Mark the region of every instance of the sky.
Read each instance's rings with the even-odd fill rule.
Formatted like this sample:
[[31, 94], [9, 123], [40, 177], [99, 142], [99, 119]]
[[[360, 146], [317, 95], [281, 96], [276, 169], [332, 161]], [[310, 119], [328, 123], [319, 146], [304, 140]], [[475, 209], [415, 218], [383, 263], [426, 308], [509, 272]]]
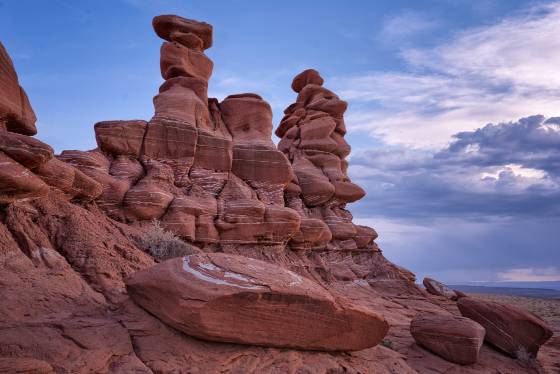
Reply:
[[208, 95], [222, 99], [232, 93], [256, 92], [272, 105], [276, 127], [284, 109], [296, 99], [290, 88], [292, 77], [307, 67], [321, 71], [326, 86], [350, 104], [345, 116], [348, 130], [346, 138], [352, 147], [349, 175], [368, 192], [365, 198], [349, 206], [357, 222], [375, 227], [380, 235], [378, 241], [388, 259], [415, 272], [420, 281], [426, 275], [451, 283], [560, 280], [560, 75], [560, 2], [511, 0], [339, 1], [220, 1], [138, 0], [60, 1], [0, 0], [0, 39], [13, 58], [18, 74], [38, 117], [38, 137], [56, 149], [95, 149], [93, 124], [106, 119], [149, 119], [153, 112], [152, 99], [162, 81], [159, 70], [159, 48], [162, 42], [151, 29], [152, 16], [172, 13], [213, 24], [214, 44], [206, 53], [215, 62]]

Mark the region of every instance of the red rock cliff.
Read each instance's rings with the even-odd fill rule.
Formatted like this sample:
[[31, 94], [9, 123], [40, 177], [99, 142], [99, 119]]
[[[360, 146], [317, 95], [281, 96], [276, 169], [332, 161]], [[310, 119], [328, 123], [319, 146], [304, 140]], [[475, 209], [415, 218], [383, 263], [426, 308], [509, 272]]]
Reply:
[[[459, 314], [455, 301], [427, 294], [415, 286], [413, 274], [387, 261], [377, 247], [375, 230], [353, 224], [345, 204], [363, 197], [365, 191], [348, 180], [346, 157], [351, 150], [346, 142], [343, 115], [347, 104], [322, 86], [323, 80], [316, 71], [308, 70], [297, 76], [292, 85], [299, 97], [288, 109], [276, 132], [282, 139], [278, 148], [271, 142], [272, 118], [270, 106], [257, 94], [231, 95], [221, 102], [206, 96], [213, 63], [203, 52], [212, 45], [212, 26], [172, 15], [154, 18], [154, 31], [165, 40], [161, 48], [161, 73], [165, 81], [154, 99], [155, 112], [151, 120], [106, 121], [94, 125], [98, 148], [90, 151], [65, 151], [56, 156], [50, 147], [33, 137], [35, 117], [5, 49], [0, 50], [0, 372], [59, 373], [199, 373], [232, 372], [274, 373], [295, 372], [334, 373], [494, 372], [538, 372], [483, 345], [477, 364], [462, 368], [444, 360], [415, 345], [409, 331], [410, 320], [421, 311], [434, 314]], [[159, 264], [138, 246], [151, 219], [161, 220], [163, 226], [206, 254]], [[559, 350], [545, 346], [538, 355], [544, 366], [554, 362]], [[242, 312], [247, 326], [258, 326], [255, 331], [237, 330], [235, 316]], [[342, 340], [329, 335], [329, 317]], [[390, 327], [385, 344], [374, 346], [386, 333], [386, 321]], [[355, 352], [339, 353], [326, 350], [363, 349]], [[268, 325], [262, 315], [278, 316]], [[190, 316], [188, 322], [177, 318], [180, 312]]]

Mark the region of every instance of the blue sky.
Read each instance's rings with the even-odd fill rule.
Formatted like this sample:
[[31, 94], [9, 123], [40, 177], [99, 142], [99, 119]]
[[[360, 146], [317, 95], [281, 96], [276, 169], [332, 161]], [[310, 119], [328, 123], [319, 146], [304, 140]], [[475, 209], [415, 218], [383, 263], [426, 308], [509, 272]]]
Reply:
[[560, 225], [560, 119], [560, 72], [560, 2], [511, 0], [353, 1], [306, 2], [137, 0], [115, 1], [60, 1], [0, 0], [0, 39], [10, 53], [38, 117], [39, 137], [57, 150], [94, 148], [93, 123], [113, 119], [149, 119], [153, 113], [152, 98], [162, 81], [159, 72], [159, 47], [161, 43], [150, 27], [153, 15], [172, 13], [214, 24], [214, 46], [206, 52], [214, 62], [214, 73], [209, 87], [210, 95], [221, 99], [231, 93], [256, 92], [272, 104], [276, 126], [284, 108], [296, 99], [289, 87], [293, 76], [309, 66], [321, 71], [328, 87], [350, 102], [345, 118], [349, 129], [347, 139], [353, 148], [350, 174], [369, 194], [351, 207], [357, 221], [374, 226], [380, 233], [379, 241], [388, 258], [414, 271], [420, 278], [429, 275], [453, 283], [472, 281], [535, 281], [560, 280], [560, 247], [557, 230]]

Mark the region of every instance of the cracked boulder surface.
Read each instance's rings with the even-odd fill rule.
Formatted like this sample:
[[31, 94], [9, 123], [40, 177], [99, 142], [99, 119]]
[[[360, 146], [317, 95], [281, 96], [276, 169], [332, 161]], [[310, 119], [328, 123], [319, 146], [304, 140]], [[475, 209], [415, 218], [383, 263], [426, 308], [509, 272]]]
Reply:
[[[99, 148], [89, 151], [69, 150], [55, 156], [49, 146], [33, 138], [35, 118], [5, 49], [0, 49], [0, 87], [2, 94], [0, 109], [0, 366], [1, 373], [438, 373], [537, 373], [554, 369], [560, 350], [556, 335], [541, 348], [532, 367], [483, 345], [476, 364], [465, 366], [450, 363], [415, 344], [409, 330], [410, 320], [420, 313], [460, 315], [455, 302], [444, 297], [429, 294], [416, 286], [414, 274], [388, 261], [375, 243], [376, 230], [354, 224], [344, 204], [362, 198], [364, 191], [350, 182], [346, 174], [349, 146], [345, 143], [343, 114], [347, 104], [325, 88], [318, 72], [309, 70], [299, 75], [293, 85], [299, 96], [276, 131], [283, 136], [279, 150], [271, 141], [272, 121], [270, 107], [258, 94], [231, 95], [222, 102], [206, 96], [213, 64], [203, 52], [212, 45], [212, 26], [170, 15], [154, 19], [155, 32], [164, 39], [160, 64], [165, 81], [154, 99], [155, 113], [149, 121], [105, 121], [94, 126]], [[190, 336], [156, 317], [131, 299], [125, 281], [161, 265], [137, 245], [154, 217], [182, 239], [200, 248], [206, 256], [240, 256], [245, 262], [262, 261], [296, 275], [322, 295], [384, 317], [390, 327], [382, 344], [352, 352], [326, 352], [209, 341]]]
[[128, 292], [134, 301], [163, 321], [186, 334], [206, 340], [273, 347], [326, 351], [357, 351], [377, 345], [387, 332], [388, 326], [385, 320], [371, 310], [354, 306], [343, 299], [338, 300], [319, 284], [275, 264], [242, 256], [222, 253], [192, 255], [173, 259], [133, 274], [126, 282]]

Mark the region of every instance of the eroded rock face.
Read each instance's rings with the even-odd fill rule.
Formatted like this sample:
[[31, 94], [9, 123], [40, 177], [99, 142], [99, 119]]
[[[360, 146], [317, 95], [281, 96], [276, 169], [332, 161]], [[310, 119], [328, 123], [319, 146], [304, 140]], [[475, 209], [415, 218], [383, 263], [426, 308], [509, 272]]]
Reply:
[[522, 357], [526, 355], [530, 357], [536, 357], [540, 347], [548, 340], [552, 337], [552, 331], [545, 321], [535, 315], [512, 306], [490, 301], [482, 300], [471, 297], [463, 297], [458, 300], [457, 305], [462, 315], [476, 321], [486, 329], [486, 340], [494, 346], [506, 353], [514, 357]]
[[35, 374], [52, 374], [56, 373], [51, 365], [44, 361], [30, 358], [0, 358], [0, 373], [12, 373]]
[[[321, 287], [336, 297], [349, 298], [361, 307], [384, 315], [392, 327], [385, 338], [393, 343], [393, 349], [378, 346], [354, 352], [338, 353], [276, 348], [206, 341], [194, 338], [171, 327], [137, 305], [128, 297], [123, 280], [139, 270], [153, 267], [154, 261], [135, 245], [134, 237], [141, 234], [141, 229], [112, 220], [93, 204], [81, 206], [53, 193], [46, 196], [1, 207], [0, 236], [0, 268], [2, 275], [0, 282], [0, 367], [12, 373], [18, 368], [48, 371], [51, 366], [54, 372], [137, 373], [190, 371], [203, 373], [224, 372], [272, 373], [285, 372], [341, 372], [378, 374], [459, 371], [470, 374], [500, 371], [515, 373], [539, 373], [537, 368], [529, 368], [489, 347], [483, 346], [477, 364], [460, 368], [415, 345], [408, 331], [411, 317], [419, 313], [443, 313], [450, 306], [435, 299], [426, 299], [402, 270], [388, 262], [380, 252], [361, 252], [353, 257], [343, 256], [341, 252], [325, 252], [323, 258], [316, 252], [284, 252], [276, 255], [264, 251], [260, 258], [281, 267], [297, 270], [299, 276], [321, 282]], [[363, 281], [321, 281], [315, 268], [326, 274], [331, 271], [368, 274]], [[554, 345], [547, 344], [539, 353], [539, 362], [549, 367], [551, 373], [555, 370]], [[247, 255], [247, 249], [240, 245], [230, 249], [240, 255]], [[251, 256], [260, 257], [256, 251]], [[449, 310], [456, 313], [455, 306]]]
[[0, 132], [3, 127], [9, 131], [26, 135], [35, 135], [37, 132], [35, 125], [36, 117], [25, 92], [19, 85], [18, 78], [11, 59], [3, 45], [0, 42]]
[[[213, 63], [203, 52], [212, 45], [212, 27], [207, 24], [174, 16], [158, 16], [153, 21], [155, 32], [165, 40], [161, 49], [161, 73], [165, 80], [154, 100], [155, 113], [151, 121], [104, 121], [95, 125], [98, 150], [83, 152], [64, 152], [59, 158], [74, 165], [103, 186], [103, 191], [96, 202], [110, 217], [123, 221], [137, 222], [160, 219], [165, 227], [181, 237], [203, 247], [217, 244], [283, 245], [299, 231], [301, 218], [298, 213], [284, 204], [284, 190], [294, 177], [290, 162], [271, 140], [272, 124], [272, 112], [269, 104], [256, 94], [244, 94], [230, 95], [221, 103], [207, 96], [208, 81], [212, 73]], [[203, 207], [193, 199], [202, 199]]]
[[203, 49], [209, 49], [212, 45], [212, 26], [206, 23], [187, 19], [174, 15], [160, 15], [153, 18], [153, 27], [158, 36], [166, 40], [180, 42], [187, 47], [192, 49], [194, 45], [200, 44], [194, 40], [199, 39]]
[[51, 147], [44, 143], [32, 137], [6, 131], [1, 133], [0, 134], [0, 150], [5, 154], [28, 169], [35, 169], [43, 164], [53, 157], [53, 151]]
[[[297, 102], [289, 108], [277, 131], [282, 138], [279, 150], [271, 140], [272, 112], [270, 105], [258, 95], [250, 93], [230, 95], [221, 103], [206, 96], [213, 63], [203, 52], [212, 45], [212, 28], [207, 24], [174, 16], [158, 16], [153, 21], [155, 32], [165, 40], [161, 49], [161, 73], [165, 80], [154, 100], [155, 114], [148, 123], [140, 120], [99, 122], [95, 126], [98, 149], [90, 151], [65, 151], [57, 158], [71, 164], [102, 187], [102, 192], [96, 195], [97, 204], [112, 218], [125, 222], [140, 222], [154, 219], [161, 220], [166, 228], [201, 247], [219, 245], [289, 245], [294, 250], [377, 250], [375, 229], [353, 225], [351, 213], [345, 209], [347, 203], [360, 199], [365, 193], [360, 187], [350, 182], [346, 173], [346, 157], [351, 149], [344, 139], [345, 129], [343, 115], [347, 104], [330, 91], [322, 87], [323, 80], [317, 71], [309, 69], [294, 78], [293, 87], [299, 93]], [[93, 192], [79, 194], [71, 190], [71, 172], [67, 171], [64, 184], [51, 178], [56, 163], [51, 163], [41, 172], [68, 195], [91, 197]], [[185, 205], [194, 190], [205, 193], [209, 208], [205, 214], [198, 215]]]
[[82, 201], [91, 201], [97, 198], [103, 193], [103, 189], [102, 185], [82, 172], [78, 169], [56, 158], [53, 158], [48, 161], [34, 170], [35, 174], [40, 177], [43, 181], [54, 189], [58, 190], [73, 200], [76, 199]]
[[291, 86], [294, 91], [298, 93], [308, 84], [315, 84], [321, 86], [324, 82], [323, 78], [320, 76], [319, 72], [313, 69], [305, 70], [294, 78]]
[[336, 299], [316, 283], [276, 265], [240, 256], [216, 253], [189, 256], [170, 260], [145, 270], [133, 274], [127, 281], [127, 288], [132, 298], [143, 307], [170, 325], [188, 334], [205, 340], [300, 349], [329, 351], [346, 350], [359, 350], [374, 346], [385, 336], [388, 326], [384, 319], [371, 311], [356, 307], [341, 299]]
[[97, 143], [100, 150], [107, 154], [111, 154], [116, 156], [125, 155], [137, 158], [140, 156], [147, 123], [140, 120], [135, 120], [131, 121], [109, 121], [96, 123], [94, 127]]
[[45, 195], [48, 191], [48, 186], [38, 177], [29, 170], [2, 152], [0, 152], [0, 203], [10, 203], [31, 198]]
[[[347, 204], [361, 199], [365, 194], [364, 190], [350, 181], [346, 172], [347, 164], [345, 158], [350, 152], [350, 146], [344, 141], [345, 128], [343, 115], [347, 105], [335, 94], [322, 86], [323, 80], [317, 71], [308, 68], [293, 79], [292, 88], [298, 95], [296, 102], [285, 109], [285, 115], [276, 131], [276, 135], [281, 138], [278, 148], [285, 154], [292, 164], [295, 176], [285, 194], [286, 205], [298, 211], [303, 220], [319, 220], [326, 225], [324, 233], [316, 234], [319, 224], [300, 225], [300, 232], [289, 242], [292, 249], [324, 249], [328, 245], [333, 249], [356, 250], [378, 250], [374, 242], [378, 234], [372, 229], [352, 224], [352, 214], [345, 209]], [[312, 227], [313, 233], [303, 232]]]
[[51, 187], [73, 200], [90, 201], [97, 197], [101, 194], [101, 186], [96, 181], [81, 173], [75, 167], [63, 163], [54, 158], [53, 149], [48, 145], [30, 136], [36, 134], [35, 121], [35, 116], [25, 93], [18, 83], [18, 78], [12, 63], [3, 46], [0, 43], [0, 204], [19, 203], [45, 196], [49, 193]]
[[[111, 121], [95, 125], [98, 148], [90, 151], [70, 150], [54, 156], [48, 146], [26, 135], [35, 132], [29, 103], [20, 89], [9, 57], [0, 58], [0, 91], [0, 119], [0, 288], [0, 372], [114, 373], [231, 372], [266, 373], [302, 372], [339, 373], [495, 372], [540, 372], [483, 345], [477, 364], [460, 368], [415, 345], [409, 332], [410, 319], [419, 313], [459, 313], [452, 301], [429, 297], [415, 286], [415, 274], [389, 262], [375, 246], [376, 230], [352, 224], [343, 202], [358, 198], [362, 193], [344, 180], [350, 148], [344, 140], [345, 127], [342, 115], [347, 105], [323, 89], [318, 74], [307, 72], [294, 84], [302, 99], [288, 108], [289, 115], [277, 129], [283, 136], [279, 152], [270, 141], [272, 124], [266, 102], [256, 94], [231, 95], [223, 104], [207, 96], [209, 60], [201, 54], [212, 42], [210, 25], [166, 15], [154, 21], [156, 32], [170, 43], [180, 45], [172, 59], [162, 64], [166, 79], [154, 100], [155, 114], [149, 121]], [[132, 301], [123, 280], [155, 265], [154, 259], [139, 247], [151, 216], [162, 220], [160, 224], [208, 253], [221, 252], [241, 256], [242, 261], [261, 260], [275, 267], [261, 278], [278, 287], [290, 269], [308, 286], [296, 290], [317, 290], [303, 296], [284, 288], [277, 292], [253, 290], [248, 295], [271, 293], [280, 296], [281, 305], [297, 296], [298, 313], [320, 305], [319, 310], [295, 316], [308, 319], [318, 331], [309, 331], [306, 324], [292, 342], [305, 343], [310, 336], [316, 338], [315, 346], [329, 347], [351, 344], [355, 347], [372, 344], [372, 333], [365, 337], [352, 326], [380, 313], [391, 326], [386, 338], [393, 343], [393, 350], [380, 346], [342, 353], [215, 342], [194, 338], [167, 324]], [[221, 318], [229, 319], [234, 308], [211, 309], [215, 306], [241, 305], [255, 319], [247, 322], [257, 326], [255, 311], [266, 310], [264, 321], [276, 298], [244, 299], [238, 291], [208, 309]], [[559, 354], [553, 338], [539, 352], [539, 361], [545, 369], [556, 370]], [[351, 324], [342, 329], [339, 320], [332, 322], [346, 342], [332, 341], [329, 334], [319, 336], [329, 316], [340, 315]], [[282, 333], [294, 333], [290, 320], [281, 325], [272, 321], [273, 337], [282, 343]], [[250, 267], [229, 269], [230, 262], [219, 267], [235, 274], [246, 275]], [[220, 326], [201, 319], [205, 333]], [[238, 288], [220, 285], [216, 292]], [[248, 310], [249, 303], [258, 303], [260, 309]], [[223, 279], [224, 272], [220, 271], [212, 279]], [[302, 132], [302, 118], [309, 126]], [[22, 103], [17, 108], [4, 103]]]
[[478, 361], [479, 352], [484, 340], [485, 330], [480, 324], [468, 318], [449, 315], [442, 315], [420, 314], [412, 319], [410, 327], [410, 331], [413, 337], [418, 344], [449, 361], [463, 365], [473, 364]]
[[[252, 185], [257, 190], [260, 185], [278, 185], [281, 191], [293, 178], [293, 173], [290, 164], [284, 155], [277, 150], [271, 139], [272, 127], [272, 111], [270, 105], [257, 95], [251, 94], [244, 94], [240, 95], [229, 95], [220, 105], [223, 119], [233, 138], [233, 162], [232, 167], [235, 174]], [[280, 192], [279, 200], [282, 200], [282, 193]]]

